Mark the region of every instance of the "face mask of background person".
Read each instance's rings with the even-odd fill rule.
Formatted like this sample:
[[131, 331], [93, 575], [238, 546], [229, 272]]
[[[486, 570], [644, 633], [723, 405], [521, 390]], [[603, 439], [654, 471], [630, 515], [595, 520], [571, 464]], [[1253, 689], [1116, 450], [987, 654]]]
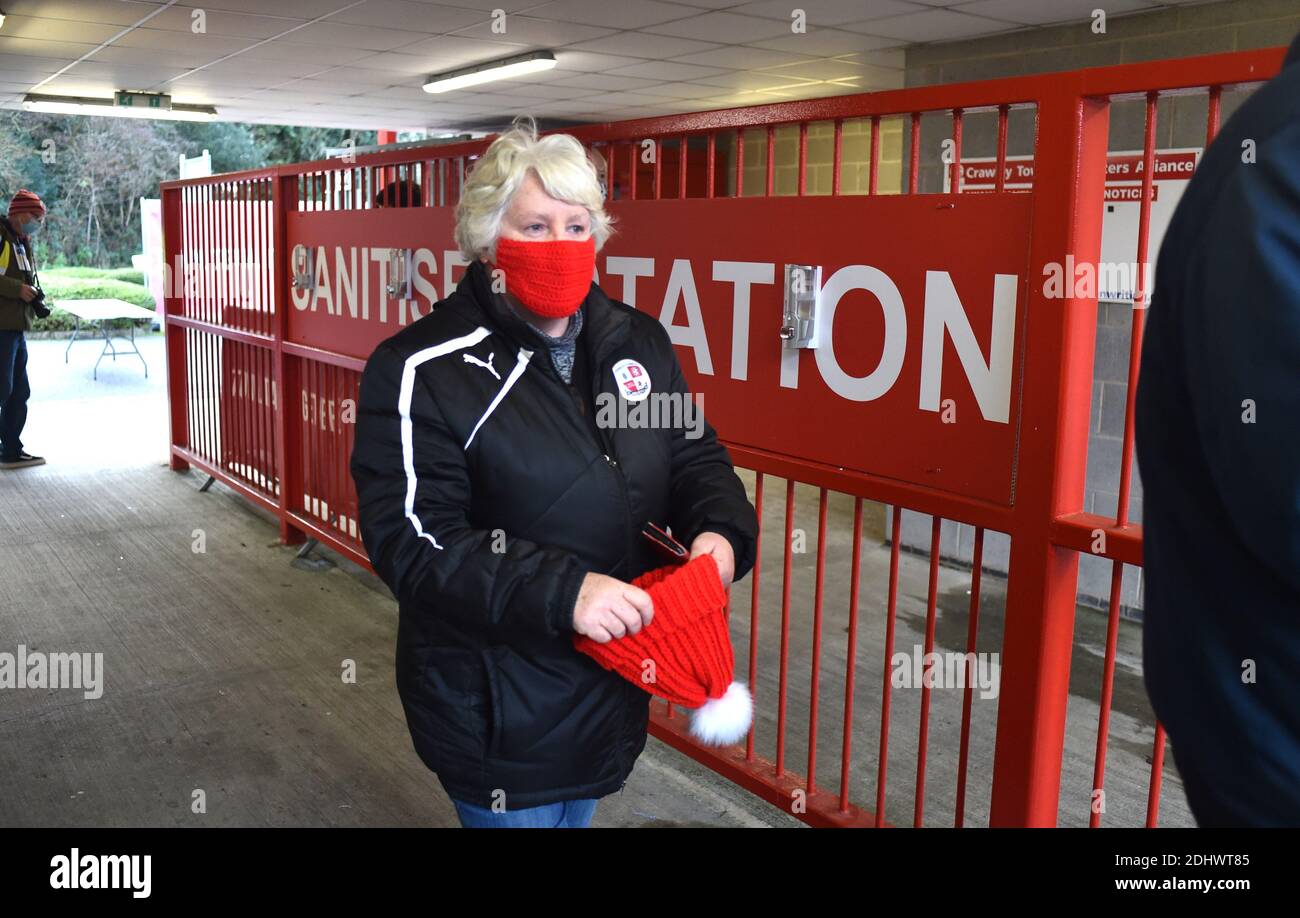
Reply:
[[29, 219], [16, 226], [17, 231], [22, 235], [31, 235], [37, 233], [44, 225], [44, 220], [37, 220]]

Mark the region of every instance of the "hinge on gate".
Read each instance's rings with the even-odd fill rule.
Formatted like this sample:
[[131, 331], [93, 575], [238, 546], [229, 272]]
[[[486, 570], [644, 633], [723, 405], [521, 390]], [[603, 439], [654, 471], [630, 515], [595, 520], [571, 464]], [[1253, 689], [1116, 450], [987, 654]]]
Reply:
[[785, 348], [815, 348], [818, 344], [816, 321], [816, 304], [821, 286], [821, 266], [786, 264], [784, 268], [785, 280], [782, 325], [779, 332]]

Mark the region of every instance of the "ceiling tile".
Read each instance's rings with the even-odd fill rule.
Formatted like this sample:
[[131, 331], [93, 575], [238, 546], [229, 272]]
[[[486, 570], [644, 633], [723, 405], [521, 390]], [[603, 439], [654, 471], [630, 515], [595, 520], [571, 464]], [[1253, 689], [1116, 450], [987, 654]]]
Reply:
[[18, 55], [42, 57], [53, 57], [77, 59], [93, 51], [97, 45], [83, 43], [39, 40], [7, 37], [0, 33], [0, 55]]
[[611, 71], [615, 75], [629, 76], [668, 81], [681, 81], [694, 80], [726, 72], [724, 68], [705, 67], [691, 64], [684, 64], [667, 61], [647, 61], [624, 67]]
[[[1025, 25], [1041, 25], [1091, 20], [1093, 11], [1099, 8], [1098, 0], [1053, 0], [1049, 3], [1035, 3], [1022, 0], [978, 0], [978, 2], [964, 2], [955, 7], [956, 11], [995, 18]], [[1141, 10], [1156, 9], [1156, 4], [1143, 0], [1107, 0], [1103, 7], [1108, 17]]]
[[401, 52], [405, 55], [423, 56], [431, 73], [438, 69], [448, 69], [463, 64], [471, 64], [515, 55], [531, 49], [523, 44], [481, 40], [456, 36], [439, 36], [418, 40], [403, 47]]
[[705, 51], [721, 47], [718, 43], [698, 41], [679, 37], [649, 34], [642, 32], [620, 32], [598, 40], [581, 42], [571, 45], [572, 49], [652, 59], [659, 59]]
[[671, 61], [679, 63], [688, 63], [737, 69], [760, 69], [815, 59], [809, 56], [778, 51], [733, 45], [734, 46], [722, 46], [710, 51], [673, 57]]
[[619, 67], [643, 63], [645, 62], [638, 58], [563, 49], [557, 49], [555, 53], [558, 71], [607, 72]]
[[203, 6], [203, 20], [195, 19], [196, 8], [188, 6], [172, 6], [147, 21], [146, 26], [152, 29], [185, 32], [192, 32], [196, 24], [201, 21], [206, 34], [216, 36], [261, 39], [272, 37], [296, 26], [304, 24], [310, 20], [276, 16], [256, 15], [212, 9]]
[[315, 44], [328, 47], [341, 47], [358, 48], [373, 51], [390, 51], [411, 43], [420, 37], [418, 30], [388, 29], [323, 21], [309, 24], [292, 32], [291, 36], [284, 36], [295, 42]]
[[806, 14], [806, 21], [809, 26], [829, 26], [875, 18], [925, 10], [924, 5], [906, 0], [800, 0], [796, 3], [786, 0], [760, 0], [728, 9], [731, 13], [754, 15], [791, 22], [793, 8], [803, 9]]
[[916, 43], [950, 40], [994, 33], [1018, 28], [1018, 24], [942, 9], [934, 9], [925, 11], [843, 25], [843, 29]]
[[865, 35], [853, 32], [824, 28], [809, 30], [808, 34], [786, 36], [781, 38], [748, 42], [753, 46], [768, 49], [819, 56], [833, 55], [898, 46], [902, 43], [896, 39]]
[[329, 65], [344, 65], [356, 63], [373, 56], [373, 52], [352, 48], [331, 48], [327, 54], [323, 54], [319, 45], [277, 40], [255, 46], [239, 53], [238, 58], [253, 60], [286, 60], [315, 63], [319, 67], [327, 60]]
[[192, 0], [186, 6], [206, 9], [211, 16], [212, 11], [228, 11], [245, 13], [266, 14], [299, 19], [312, 19], [334, 13], [347, 4], [348, 0], [274, 0], [273, 4], [264, 0]]
[[554, 0], [529, 9], [529, 14], [544, 18], [584, 23], [599, 26], [621, 29], [634, 29], [696, 15], [700, 11], [693, 7], [653, 0], [638, 0], [634, 3], [614, 3], [607, 0]]
[[803, 78], [767, 72], [746, 72], [734, 71], [700, 79], [696, 82], [710, 84], [720, 87], [749, 90], [756, 89], [769, 89], [793, 84], [801, 85], [810, 81]]
[[10, 13], [4, 18], [3, 35], [10, 38], [20, 38], [50, 41], [62, 41], [97, 44], [108, 40], [123, 30], [120, 25], [23, 16]]
[[150, 2], [134, 2], [128, 3], [103, 0], [92, 2], [85, 0], [8, 0], [2, 5], [8, 14], [17, 17], [21, 15], [78, 22], [112, 24], [125, 27], [133, 25], [146, 16], [158, 10], [163, 4]]
[[543, 46], [558, 46], [618, 34], [612, 29], [525, 16], [508, 14], [504, 20], [504, 31], [494, 31], [494, 22], [484, 21], [471, 27], [458, 30], [453, 37], [461, 37], [514, 42]]
[[684, 99], [689, 99], [713, 96], [717, 94], [717, 86], [696, 83], [682, 82], [668, 82], [656, 84], [643, 90], [644, 94]]
[[255, 41], [250, 39], [143, 28], [129, 31], [112, 44], [111, 48], [127, 48], [157, 50], [190, 54], [192, 64], [197, 65], [246, 48]]
[[646, 32], [696, 38], [716, 42], [738, 44], [789, 36], [793, 34], [790, 21], [780, 21], [750, 16], [742, 16], [727, 12], [713, 12], [684, 19], [647, 27]]
[[[404, 30], [422, 33], [441, 34], [465, 28], [489, 19], [491, 15], [490, 11], [464, 9], [403, 0], [367, 0], [359, 5], [343, 9], [329, 17], [329, 22]], [[514, 19], [507, 14], [507, 21]]]
[[603, 73], [582, 73], [563, 77], [555, 81], [555, 85], [580, 89], [610, 91], [633, 90], [639, 90], [655, 86], [655, 81], [647, 78], [639, 78]]

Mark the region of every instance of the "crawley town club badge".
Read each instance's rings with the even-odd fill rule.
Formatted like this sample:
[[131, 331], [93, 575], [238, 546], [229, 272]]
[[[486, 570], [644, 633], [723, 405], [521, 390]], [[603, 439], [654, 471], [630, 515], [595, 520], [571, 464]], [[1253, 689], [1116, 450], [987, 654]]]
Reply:
[[612, 371], [618, 388], [623, 397], [629, 401], [636, 402], [644, 400], [651, 393], [651, 381], [648, 373], [643, 365], [633, 359], [623, 359], [614, 364]]

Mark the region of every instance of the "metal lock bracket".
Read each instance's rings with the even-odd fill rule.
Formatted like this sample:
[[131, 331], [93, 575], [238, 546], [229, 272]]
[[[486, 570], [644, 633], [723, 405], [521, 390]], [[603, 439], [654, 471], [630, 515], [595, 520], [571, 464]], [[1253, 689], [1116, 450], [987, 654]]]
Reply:
[[413, 253], [412, 249], [390, 248], [388, 262], [388, 282], [386, 286], [387, 294], [391, 297], [408, 300], [413, 299], [412, 281]]
[[784, 268], [784, 290], [783, 315], [780, 336], [786, 349], [818, 347], [816, 302], [821, 288], [821, 266], [786, 264]]
[[296, 289], [303, 290], [312, 290], [314, 286], [314, 249], [303, 244], [294, 245], [291, 255], [292, 286]]

